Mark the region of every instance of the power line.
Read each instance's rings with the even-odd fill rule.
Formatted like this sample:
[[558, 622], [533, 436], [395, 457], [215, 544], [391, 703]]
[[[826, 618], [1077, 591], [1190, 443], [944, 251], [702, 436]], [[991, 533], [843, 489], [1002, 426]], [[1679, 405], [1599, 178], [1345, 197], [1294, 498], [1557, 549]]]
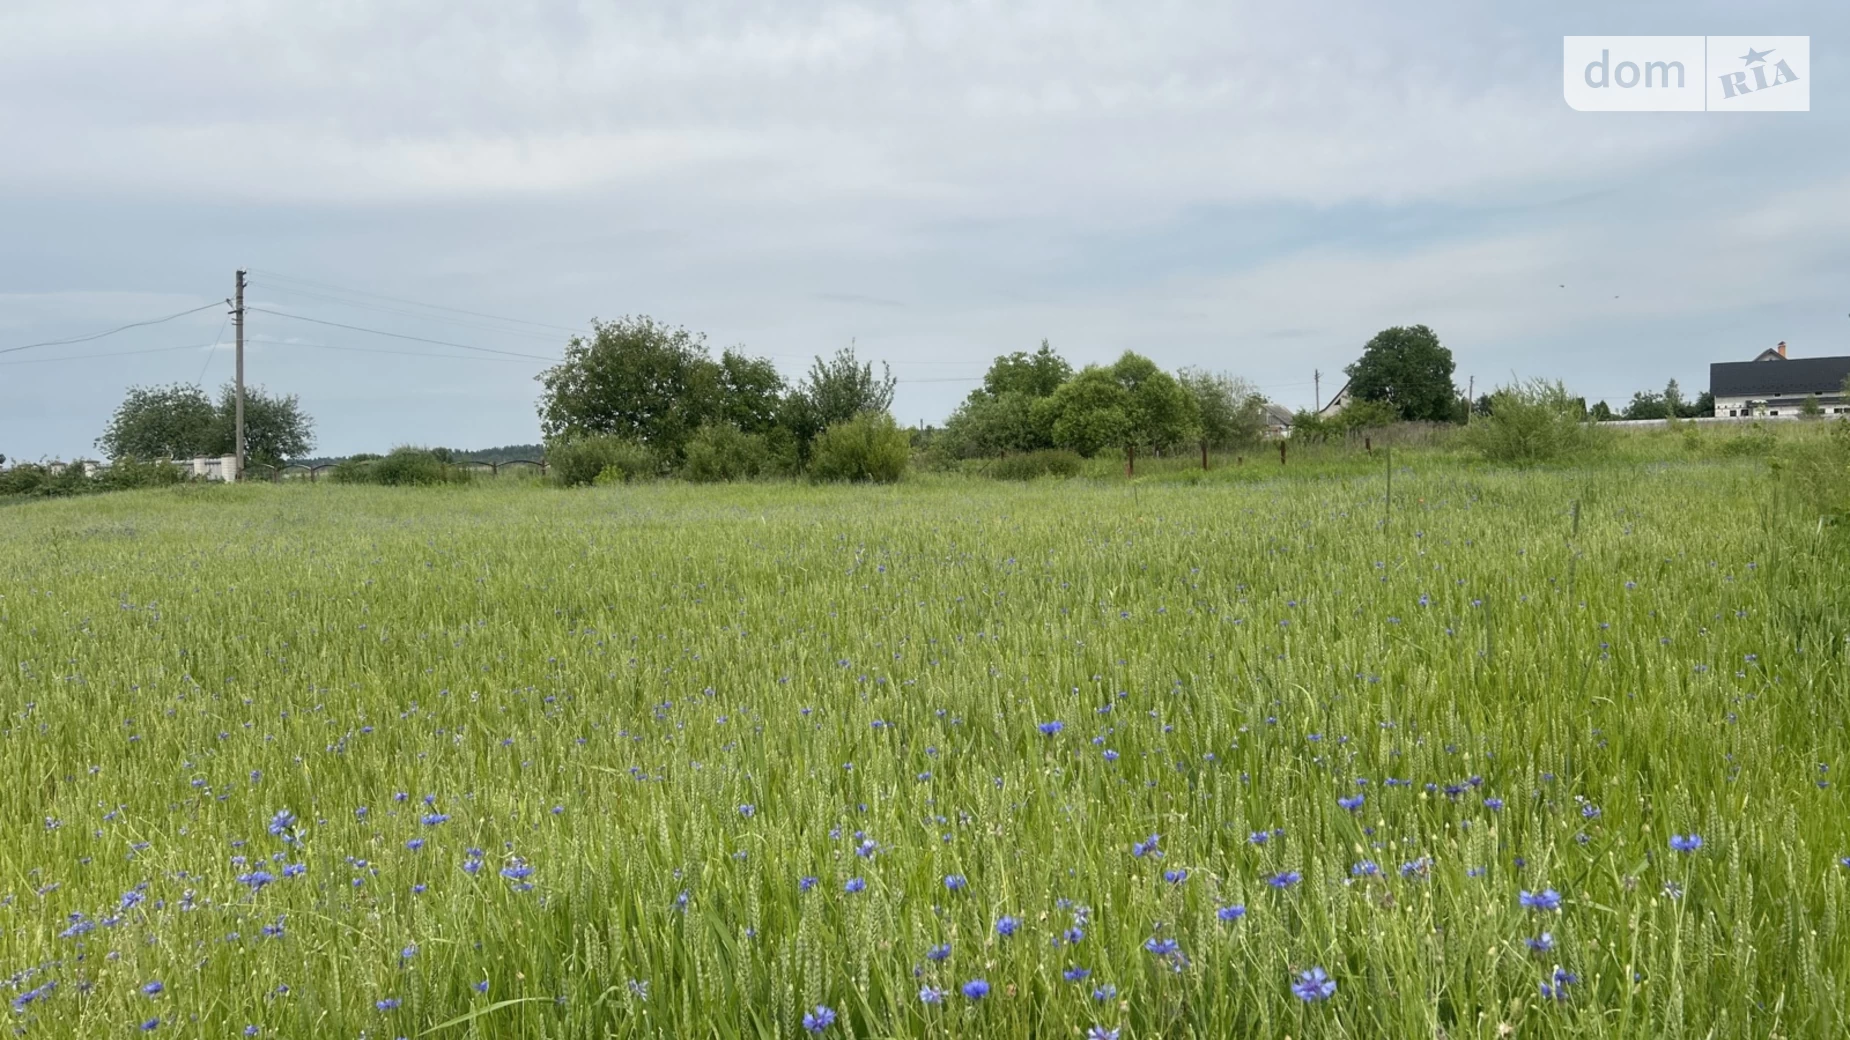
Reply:
[[[520, 336], [556, 342], [558, 338], [556, 333], [505, 328], [486, 324], [482, 322], [421, 313], [396, 307], [345, 299], [336, 296], [277, 285], [260, 279], [253, 283], [268, 290], [329, 302], [342, 306], [358, 308], [481, 331], [486, 331], [502, 335]], [[588, 335], [590, 330], [572, 330], [581, 335]]]
[[255, 307], [246, 307], [248, 311], [349, 330], [411, 341], [495, 354], [557, 363], [561, 358], [501, 350], [399, 333], [313, 318]]
[[195, 385], [203, 386], [204, 377], [216, 352], [216, 347], [223, 337], [224, 330], [232, 316], [228, 313], [222, 322], [209, 351], [198, 375], [194, 381]]
[[163, 317], [130, 323], [102, 332], [85, 336], [36, 343], [0, 349], [0, 354], [5, 354], [43, 347], [73, 344], [87, 342], [106, 337], [129, 329], [159, 324], [218, 306], [224, 301], [215, 301], [205, 305]]
[[179, 346], [97, 354], [28, 359], [0, 362], [0, 366], [27, 364], [53, 363], [80, 360], [129, 356], [199, 349], [216, 346], [216, 342], [205, 344], [195, 344]]
[[[395, 350], [380, 348], [344, 346], [303, 341], [286, 343], [270, 340], [255, 341], [268, 345], [283, 346], [298, 346], [320, 349], [362, 353], [383, 354], [433, 359], [497, 362], [504, 363], [524, 363], [521, 357], [510, 358], [444, 354]], [[551, 362], [556, 359], [540, 358], [538, 360]]]
[[492, 320], [582, 334], [585, 330], [559, 325], [497, 315], [413, 300], [338, 286], [326, 283], [273, 272], [253, 271], [264, 278], [311, 286], [329, 291], [344, 293], [435, 310], [448, 311]]

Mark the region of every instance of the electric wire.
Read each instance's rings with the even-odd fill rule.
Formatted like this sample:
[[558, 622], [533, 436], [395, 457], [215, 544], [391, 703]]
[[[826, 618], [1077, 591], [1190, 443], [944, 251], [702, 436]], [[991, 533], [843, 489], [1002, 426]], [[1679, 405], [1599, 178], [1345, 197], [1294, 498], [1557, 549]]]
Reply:
[[129, 323], [106, 331], [84, 336], [28, 344], [0, 349], [0, 354], [5, 354], [43, 347], [67, 345], [93, 341], [131, 329], [159, 324], [215, 307], [220, 305], [219, 300], [204, 305], [163, 317]]

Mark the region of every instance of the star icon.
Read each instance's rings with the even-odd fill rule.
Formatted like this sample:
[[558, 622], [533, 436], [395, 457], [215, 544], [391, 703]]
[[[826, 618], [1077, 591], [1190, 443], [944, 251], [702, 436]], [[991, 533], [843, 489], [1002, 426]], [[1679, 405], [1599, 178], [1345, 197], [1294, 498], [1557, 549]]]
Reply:
[[1765, 62], [1767, 56], [1772, 53], [1774, 49], [1770, 49], [1766, 51], [1756, 51], [1751, 47], [1746, 55], [1741, 56], [1744, 64], [1751, 65]]

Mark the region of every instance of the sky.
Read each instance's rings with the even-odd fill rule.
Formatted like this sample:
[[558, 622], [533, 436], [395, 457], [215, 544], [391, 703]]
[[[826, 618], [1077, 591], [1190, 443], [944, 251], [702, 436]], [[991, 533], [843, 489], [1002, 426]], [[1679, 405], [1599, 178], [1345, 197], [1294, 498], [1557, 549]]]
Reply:
[[[1328, 398], [1372, 334], [1390, 325], [1429, 324], [1455, 355], [1461, 390], [1541, 376], [1614, 404], [1672, 379], [1699, 393], [1711, 361], [1744, 360], [1783, 339], [1795, 357], [1850, 353], [1850, 9], [1842, 0], [1385, 4], [1351, 0], [1279, 4], [1098, 0], [826, 2], [365, 0], [7, 0], [0, 15], [0, 452], [15, 460], [87, 456], [128, 386], [230, 380], [234, 355], [225, 306], [237, 268], [249, 269], [246, 380], [298, 397], [316, 423], [318, 455], [426, 444], [469, 448], [539, 440], [536, 376], [589, 321], [642, 313], [775, 361], [789, 378], [842, 345], [893, 367], [901, 422], [942, 422], [997, 355], [1049, 342], [1077, 366], [1135, 350], [1172, 369], [1190, 365], [1243, 376], [1291, 408]], [[1734, 35], [1810, 35], [1810, 113], [1578, 113], [1562, 99], [1563, 35]], [[90, 341], [15, 350], [198, 308], [202, 311]]]

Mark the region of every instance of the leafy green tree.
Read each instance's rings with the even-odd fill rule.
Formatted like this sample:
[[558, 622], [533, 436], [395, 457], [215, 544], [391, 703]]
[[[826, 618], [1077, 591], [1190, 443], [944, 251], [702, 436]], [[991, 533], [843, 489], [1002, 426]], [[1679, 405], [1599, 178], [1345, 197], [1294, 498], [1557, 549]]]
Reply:
[[1602, 400], [1593, 405], [1590, 411], [1590, 417], [1597, 422], [1609, 421], [1614, 418], [1614, 413], [1606, 401]]
[[717, 378], [720, 400], [719, 420], [749, 434], [764, 434], [777, 425], [779, 408], [786, 389], [785, 381], [771, 360], [764, 358], [753, 358], [731, 349], [722, 352], [718, 367]]
[[852, 345], [839, 350], [830, 360], [817, 357], [800, 389], [810, 404], [814, 421], [824, 428], [848, 421], [863, 412], [887, 412], [892, 404], [896, 383], [889, 367], [882, 363], [882, 376], [875, 377], [872, 362], [863, 363], [858, 360]]
[[1233, 376], [1196, 369], [1183, 369], [1177, 376], [1178, 383], [1194, 400], [1199, 420], [1199, 440], [1208, 449], [1223, 450], [1255, 444], [1262, 438], [1265, 427], [1265, 399], [1250, 382]]
[[981, 392], [994, 397], [1013, 392], [1026, 394], [1033, 398], [1048, 397], [1073, 375], [1071, 365], [1051, 348], [1049, 341], [1044, 339], [1034, 354], [1019, 351], [996, 358], [986, 373]]
[[215, 454], [214, 446], [217, 415], [212, 402], [201, 387], [188, 384], [131, 387], [102, 434], [94, 443], [109, 459], [191, 458], [198, 455]]
[[1584, 401], [1570, 396], [1561, 383], [1535, 379], [1495, 390], [1487, 416], [1464, 432], [1465, 441], [1492, 462], [1534, 463], [1578, 456], [1597, 448], [1601, 433], [1585, 422], [1586, 410]]
[[1164, 449], [1193, 438], [1200, 428], [1199, 410], [1194, 397], [1173, 378], [1147, 358], [1128, 351], [1109, 367], [1088, 366], [1038, 405], [1048, 420], [1056, 444], [1088, 457], [1107, 447]]
[[1623, 418], [1628, 420], [1661, 419], [1668, 417], [1664, 396], [1658, 393], [1645, 391], [1635, 392], [1623, 413]]
[[[313, 421], [302, 409], [297, 395], [272, 395], [261, 386], [246, 386], [244, 408], [246, 455], [247, 463], [279, 466], [288, 460], [306, 457], [314, 446]], [[206, 455], [232, 455], [236, 449], [236, 384], [228, 383], [221, 388]]]
[[1394, 327], [1380, 331], [1366, 344], [1362, 357], [1346, 368], [1351, 396], [1359, 399], [1385, 402], [1392, 406], [1401, 420], [1446, 422], [1456, 418], [1458, 394], [1452, 380], [1455, 366], [1451, 351], [1442, 345], [1433, 330], [1424, 325]]
[[550, 442], [606, 433], [638, 443], [663, 454], [678, 457], [688, 437], [718, 410], [719, 380], [717, 368], [707, 355], [704, 337], [642, 316], [594, 322], [591, 337], [573, 336], [560, 363], [537, 376], [544, 388], [539, 405], [542, 431]]
[[1043, 450], [1053, 447], [1050, 414], [1035, 405], [1050, 396], [1071, 377], [1071, 366], [1044, 341], [1034, 354], [1019, 351], [995, 358], [984, 378], [984, 385], [972, 392], [948, 420], [935, 454], [956, 458], [990, 457]]

